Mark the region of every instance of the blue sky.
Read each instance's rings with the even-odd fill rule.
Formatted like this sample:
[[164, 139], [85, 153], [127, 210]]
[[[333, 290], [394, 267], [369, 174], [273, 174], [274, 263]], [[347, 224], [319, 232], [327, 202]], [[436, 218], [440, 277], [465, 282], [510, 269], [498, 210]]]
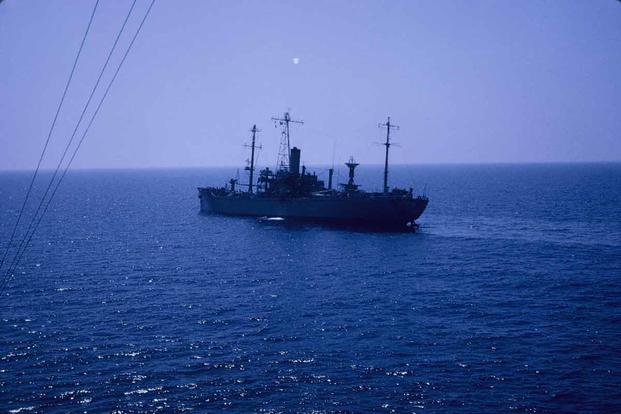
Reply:
[[[621, 3], [615, 0], [533, 1], [198, 1], [158, 0], [75, 162], [76, 168], [172, 167], [242, 165], [247, 157], [248, 130], [256, 123], [261, 130], [259, 165], [275, 165], [280, 135], [269, 118], [290, 109], [292, 116], [306, 122], [292, 131], [292, 143], [302, 148], [302, 160], [308, 164], [325, 164], [344, 161], [351, 155], [364, 164], [383, 162], [382, 132], [376, 125], [390, 115], [401, 128], [393, 138], [401, 144], [392, 154], [395, 163], [598, 161], [620, 161], [621, 153]], [[0, 6], [0, 169], [29, 169], [35, 166], [94, 2], [82, 0], [30, 1], [4, 0]], [[55, 165], [131, 2], [102, 0], [44, 165]], [[123, 46], [149, 3], [138, 0]]]

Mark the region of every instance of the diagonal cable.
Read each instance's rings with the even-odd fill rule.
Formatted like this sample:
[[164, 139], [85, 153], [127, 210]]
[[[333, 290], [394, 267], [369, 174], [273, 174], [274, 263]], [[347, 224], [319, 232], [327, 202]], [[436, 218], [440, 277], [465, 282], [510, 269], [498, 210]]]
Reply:
[[130, 42], [128, 47], [123, 56], [113, 76], [109, 82], [104, 93], [101, 98], [93, 114], [90, 119], [88, 124], [61, 175], [40, 216], [31, 232], [28, 236], [22, 250], [18, 252], [16, 259], [10, 268], [8, 269], [4, 278], [0, 284], [0, 296], [1, 296], [17, 266], [48, 209], [57, 191], [61, 184], [87, 135], [88, 132], [112, 86], [134, 43], [153, 7], [155, 0], [152, 0], [146, 12]]
[[56, 112], [49, 130], [47, 136], [44, 146], [29, 185], [27, 192], [11, 234], [10, 238], [2, 258], [0, 261], [0, 270], [5, 262], [7, 256], [11, 245], [14, 239], [15, 235], [31, 193], [43, 159], [50, 141], [51, 136], [55, 127], [58, 117], [62, 107], [75, 71], [77, 64], [90, 29], [100, 0], [96, 0], [85, 32], [82, 39], [68, 79], [65, 86], [61, 99], [57, 107]]
[[83, 108], [76, 125], [52, 176], [42, 197], [23, 237], [17, 248], [17, 252], [8, 268], [11, 269], [16, 261], [17, 257], [23, 246], [33, 226], [51, 188], [70, 148], [72, 144], [86, 112], [106, 70], [113, 54], [135, 6], [137, 0], [134, 0], [118, 32], [111, 48], [108, 54], [104, 64], [101, 69], [95, 84], [91, 91], [87, 101]]

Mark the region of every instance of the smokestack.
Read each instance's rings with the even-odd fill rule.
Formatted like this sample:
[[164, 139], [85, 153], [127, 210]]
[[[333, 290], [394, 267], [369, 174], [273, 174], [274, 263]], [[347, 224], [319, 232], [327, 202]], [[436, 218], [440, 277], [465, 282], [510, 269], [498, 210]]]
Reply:
[[332, 189], [332, 185], [334, 169], [332, 168], [331, 168], [327, 171], [329, 172], [328, 189]]
[[289, 168], [290, 172], [294, 174], [299, 175], [300, 161], [300, 155], [301, 151], [297, 147], [293, 147], [290, 151], [290, 164]]

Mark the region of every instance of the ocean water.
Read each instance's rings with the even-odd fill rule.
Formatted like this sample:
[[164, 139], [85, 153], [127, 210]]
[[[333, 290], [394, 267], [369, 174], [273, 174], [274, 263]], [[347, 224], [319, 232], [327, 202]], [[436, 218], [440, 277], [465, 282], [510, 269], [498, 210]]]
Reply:
[[[426, 191], [431, 200], [418, 233], [390, 233], [198, 214], [197, 186], [222, 183], [233, 170], [215, 169], [132, 171], [82, 171], [69, 174], [11, 284], [0, 299], [0, 413], [116, 412], [121, 413], [181, 412], [282, 413], [456, 413], [621, 413], [621, 164], [552, 165], [400, 166], [392, 169], [391, 182]], [[5, 246], [30, 175], [25, 173], [0, 173], [0, 246]], [[360, 166], [359, 181], [368, 187], [380, 187], [380, 168]]]

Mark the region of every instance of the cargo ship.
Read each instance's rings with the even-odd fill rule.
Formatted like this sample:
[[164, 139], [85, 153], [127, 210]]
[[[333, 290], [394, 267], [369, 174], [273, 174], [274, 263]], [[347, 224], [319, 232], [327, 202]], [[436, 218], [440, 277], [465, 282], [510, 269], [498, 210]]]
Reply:
[[252, 129], [251, 154], [248, 165], [245, 169], [248, 173], [248, 183], [240, 183], [238, 179], [232, 178], [224, 187], [198, 187], [201, 212], [234, 216], [251, 216], [255, 217], [354, 225], [371, 225], [389, 228], [415, 229], [417, 220], [425, 210], [429, 201], [425, 195], [413, 195], [413, 189], [389, 188], [388, 183], [390, 132], [400, 127], [391, 123], [390, 117], [380, 127], [386, 128], [385, 157], [382, 192], [369, 192], [362, 190], [355, 180], [355, 170], [358, 165], [352, 157], [346, 164], [348, 171], [348, 180], [344, 183], [338, 183], [337, 188], [333, 188], [334, 167], [328, 170], [328, 183], [319, 179], [315, 173], [308, 172], [300, 163], [301, 150], [296, 147], [290, 147], [290, 126], [294, 123], [303, 125], [302, 121], [293, 120], [287, 111], [283, 117], [271, 118], [282, 127], [281, 138], [277, 167], [273, 170], [266, 168], [260, 170], [255, 184], [255, 165], [256, 135], [259, 131], [254, 124]]

